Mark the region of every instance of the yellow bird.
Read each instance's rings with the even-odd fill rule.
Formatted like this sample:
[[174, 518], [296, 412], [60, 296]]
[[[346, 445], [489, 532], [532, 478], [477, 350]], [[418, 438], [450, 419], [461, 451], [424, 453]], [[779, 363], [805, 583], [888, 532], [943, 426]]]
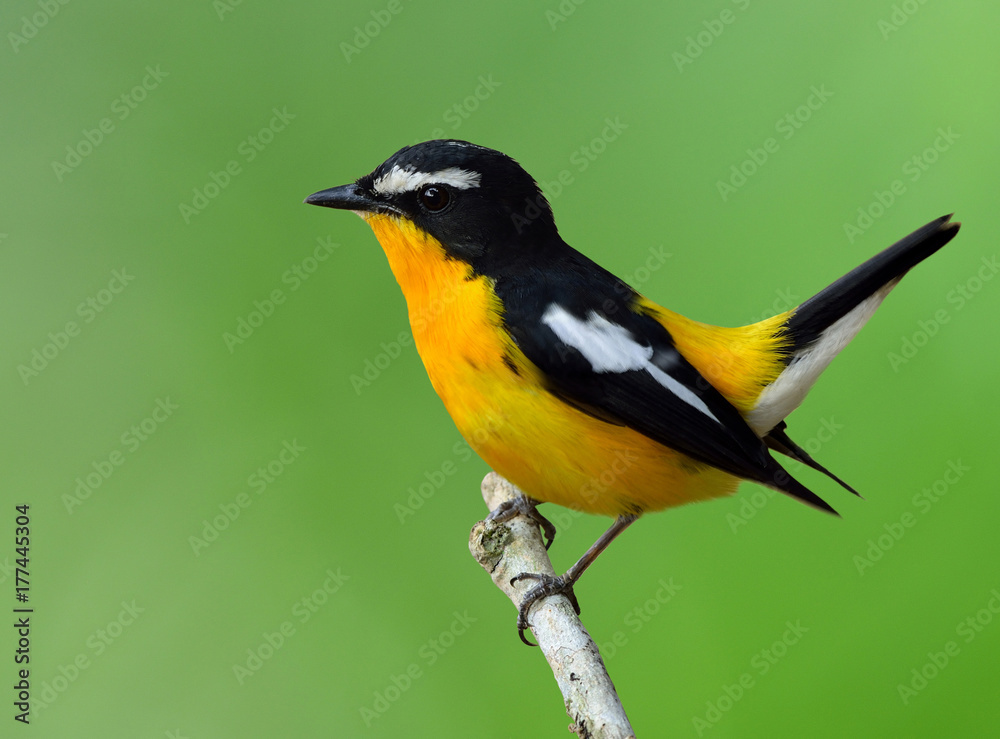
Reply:
[[497, 151], [459, 140], [435, 140], [404, 148], [355, 183], [317, 192], [306, 203], [354, 211], [372, 227], [405, 296], [414, 340], [432, 384], [464, 438], [493, 469], [530, 496], [490, 513], [500, 521], [524, 511], [544, 527], [550, 543], [555, 530], [534, 508], [539, 501], [616, 518], [609, 530], [563, 576], [518, 575], [540, 581], [519, 606], [518, 629], [523, 641], [529, 610], [538, 599], [557, 592], [567, 595], [579, 611], [572, 585], [614, 538], [644, 513], [734, 493], [742, 479], [756, 482], [832, 513], [834, 509], [787, 473], [771, 455], [769, 449], [814, 467], [853, 492], [787, 436], [785, 418], [799, 405], [819, 375], [856, 334], [908, 270], [950, 241], [960, 226], [944, 216], [915, 231], [792, 310], [746, 327], [724, 328], [693, 321], [654, 303], [561, 240], [549, 205], [536, 182], [513, 159]]

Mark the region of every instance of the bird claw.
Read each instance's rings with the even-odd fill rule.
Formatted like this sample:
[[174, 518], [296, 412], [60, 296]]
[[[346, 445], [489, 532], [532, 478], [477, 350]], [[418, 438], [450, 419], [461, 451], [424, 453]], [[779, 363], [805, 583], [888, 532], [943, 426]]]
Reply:
[[533, 573], [521, 573], [510, 579], [512, 585], [518, 581], [529, 579], [539, 581], [538, 585], [526, 593], [519, 607], [517, 622], [518, 634], [523, 643], [529, 646], [539, 646], [525, 637], [525, 631], [531, 626], [528, 622], [528, 614], [532, 606], [539, 600], [548, 596], [559, 594], [563, 595], [569, 600], [578, 616], [580, 612], [580, 607], [573, 588], [574, 581], [569, 580], [565, 575], [561, 576]]
[[537, 510], [538, 501], [526, 496], [520, 496], [504, 500], [487, 516], [487, 520], [499, 523], [505, 522], [520, 514], [526, 516], [542, 529], [545, 539], [545, 550], [549, 549], [553, 542], [556, 534], [556, 528], [550, 521]]

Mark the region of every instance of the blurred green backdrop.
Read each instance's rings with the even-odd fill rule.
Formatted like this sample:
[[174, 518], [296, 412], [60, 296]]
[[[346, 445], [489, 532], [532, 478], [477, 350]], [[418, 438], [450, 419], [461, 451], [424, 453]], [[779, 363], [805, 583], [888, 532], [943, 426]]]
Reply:
[[[999, 722], [1000, 595], [995, 408], [998, 397], [996, 191], [1000, 8], [984, 2], [684, 3], [509, 2], [492, 7], [406, 1], [271, 4], [218, 0], [174, 6], [10, 0], [2, 18], [0, 247], [2, 480], [0, 598], [14, 608], [14, 505], [31, 505], [31, 727], [16, 729], [37, 737], [564, 736], [568, 719], [543, 657], [517, 642], [513, 608], [467, 553], [467, 531], [486, 512], [477, 489], [487, 467], [464, 446], [409, 345], [403, 299], [367, 226], [349, 215], [301, 205], [309, 192], [357, 179], [405, 144], [447, 135], [507, 151], [548, 188], [564, 238], [662, 303], [701, 320], [734, 326], [789, 308], [922, 223], [953, 210], [966, 225], [958, 239], [909, 276], [790, 420], [793, 436], [868, 497], [861, 503], [812, 471], [795, 470], [844, 514], [839, 521], [748, 484], [734, 498], [649, 516], [613, 546], [577, 589], [585, 613], [639, 736], [783, 737], [984, 736]], [[566, 568], [609, 522], [549, 509], [562, 529], [552, 553], [556, 568]], [[3, 685], [15, 683], [15, 629], [2, 640]], [[15, 723], [10, 688], [2, 724]]]

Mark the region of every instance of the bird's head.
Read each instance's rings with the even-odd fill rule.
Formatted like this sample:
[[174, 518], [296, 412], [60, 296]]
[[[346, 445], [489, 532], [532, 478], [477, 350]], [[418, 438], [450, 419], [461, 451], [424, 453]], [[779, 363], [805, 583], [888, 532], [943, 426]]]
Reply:
[[386, 247], [378, 225], [430, 237], [439, 242], [447, 255], [478, 267], [486, 267], [498, 257], [508, 262], [517, 260], [519, 252], [531, 253], [558, 239], [551, 209], [536, 182], [515, 160], [500, 152], [459, 140], [434, 140], [401, 149], [370, 173], [350, 184], [321, 191], [309, 196], [305, 203], [353, 211], [370, 223]]

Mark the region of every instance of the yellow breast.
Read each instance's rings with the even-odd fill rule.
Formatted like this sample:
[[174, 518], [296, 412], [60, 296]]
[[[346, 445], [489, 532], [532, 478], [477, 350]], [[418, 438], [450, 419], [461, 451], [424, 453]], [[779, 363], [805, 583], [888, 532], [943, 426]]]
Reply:
[[383, 215], [367, 216], [405, 296], [415, 343], [432, 383], [466, 441], [495, 470], [533, 497], [587, 512], [613, 516], [657, 509], [734, 492], [739, 479], [701, 464], [630, 429], [602, 422], [572, 407], [545, 390], [541, 373], [519, 350], [502, 326], [503, 308], [488, 277], [474, 274], [468, 263], [447, 256], [439, 242], [406, 220]]

